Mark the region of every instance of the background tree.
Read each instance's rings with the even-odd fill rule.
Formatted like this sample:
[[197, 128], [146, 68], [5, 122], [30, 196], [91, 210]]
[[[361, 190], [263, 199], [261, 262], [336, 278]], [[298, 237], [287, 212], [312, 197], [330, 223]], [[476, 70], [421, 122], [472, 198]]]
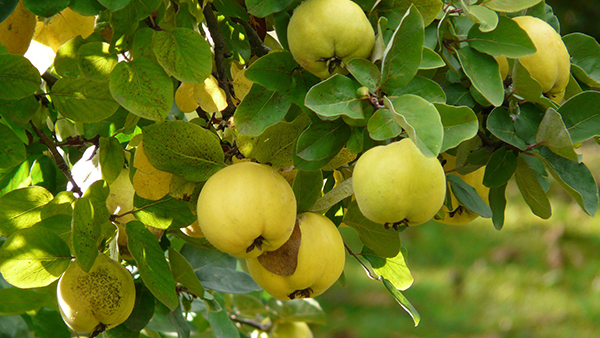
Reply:
[[[358, 260], [369, 278], [381, 284], [418, 325], [421, 316], [402, 293], [414, 283], [399, 239], [428, 225], [412, 228], [410, 217], [375, 223], [353, 198], [352, 174], [358, 158], [372, 148], [408, 138], [428, 163], [442, 166], [446, 174], [446, 199], [430, 222], [465, 223], [479, 216], [490, 219], [498, 231], [505, 225], [506, 187], [512, 179], [532, 213], [545, 220], [551, 216], [550, 186], [559, 186], [590, 216], [598, 209], [598, 185], [577, 150], [583, 142], [597, 142], [600, 135], [599, 46], [595, 39], [579, 32], [563, 36], [568, 62], [557, 61], [558, 77], [546, 79], [552, 69], [537, 69], [561, 54], [560, 50], [538, 43], [534, 35], [544, 26], [546, 42], [560, 24], [549, 5], [540, 0], [488, 1], [356, 1], [369, 20], [362, 28], [373, 29], [372, 52], [346, 55], [338, 45], [333, 55], [317, 55], [312, 61], [326, 65], [317, 71], [309, 68], [287, 43], [321, 44], [320, 35], [293, 39], [296, 29], [290, 18], [300, 1], [264, 1], [80, 0], [64, 1], [12, 0], [0, 9], [0, 134], [0, 316], [7, 337], [71, 337], [71, 333], [61, 317], [57, 282], [70, 266], [91, 272], [97, 259], [105, 254], [128, 268], [135, 280], [135, 305], [130, 316], [95, 326], [90, 335], [110, 337], [201, 336], [233, 337], [282, 334], [290, 330], [308, 334], [305, 323], [323, 323], [326, 316], [315, 299], [279, 300], [262, 291], [246, 271], [245, 260], [217, 250], [203, 235], [195, 206], [206, 182], [222, 169], [247, 160], [269, 165], [290, 183], [299, 213], [318, 213], [320, 221], [351, 228], [361, 241], [357, 248], [344, 244], [350, 258]], [[51, 67], [40, 72], [22, 55], [32, 39], [50, 47], [55, 54]], [[322, 19], [322, 35], [330, 40], [346, 31], [328, 32], [341, 18], [332, 10], [307, 13], [302, 27]], [[281, 265], [300, 264], [299, 254], [291, 252]], [[527, 28], [517, 16], [535, 17], [533, 28]], [[260, 240], [247, 248], [246, 254], [263, 247]], [[287, 296], [311, 296], [309, 288]], [[479, 172], [480, 179], [473, 181], [466, 176]], [[416, 199], [421, 192], [413, 190], [407, 198]], [[227, 206], [240, 209], [232, 197]], [[382, 167], [372, 175], [385, 177]], [[345, 20], [345, 24], [357, 25], [360, 20]], [[81, 286], [96, 288], [91, 280]]]

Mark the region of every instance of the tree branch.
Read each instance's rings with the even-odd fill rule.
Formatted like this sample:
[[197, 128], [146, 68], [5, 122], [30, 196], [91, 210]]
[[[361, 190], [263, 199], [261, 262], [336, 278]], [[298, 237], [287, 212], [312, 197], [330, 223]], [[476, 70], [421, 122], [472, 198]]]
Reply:
[[232, 18], [233, 21], [243, 26], [246, 32], [251, 49], [251, 53], [259, 57], [266, 55], [271, 49], [268, 46], [264, 45], [262, 40], [258, 34], [253, 27], [249, 23], [238, 18]]
[[243, 324], [248, 325], [262, 331], [266, 331], [269, 330], [272, 325], [273, 324], [262, 324], [258, 322], [248, 319], [237, 317], [237, 316], [232, 314], [231, 316], [230, 314], [230, 319], [236, 322]]
[[225, 92], [228, 105], [222, 112], [223, 120], [225, 122], [231, 118], [235, 111], [235, 107], [233, 103], [231, 91], [230, 82], [227, 76], [225, 58], [225, 54], [230, 54], [227, 48], [225, 39], [222, 34], [219, 27], [218, 22], [213, 12], [210, 4], [208, 4], [204, 7], [203, 12], [207, 26], [214, 43], [215, 60], [217, 71], [217, 78], [219, 85]]
[[71, 191], [81, 197], [82, 192], [73, 178], [69, 167], [62, 156], [58, 151], [55, 142], [45, 135], [43, 131], [38, 128], [31, 122], [29, 122], [38, 137], [41, 143], [43, 143], [49, 150], [55, 163], [61, 172], [66, 176], [69, 181], [73, 186]]

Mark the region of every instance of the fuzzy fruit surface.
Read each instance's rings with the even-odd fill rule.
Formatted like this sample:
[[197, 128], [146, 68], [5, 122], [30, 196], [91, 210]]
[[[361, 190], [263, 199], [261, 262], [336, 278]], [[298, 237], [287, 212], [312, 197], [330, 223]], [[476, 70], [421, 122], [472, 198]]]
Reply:
[[529, 16], [521, 16], [512, 18], [529, 36], [537, 50], [533, 55], [520, 58], [519, 61], [528, 71], [533, 78], [542, 86], [542, 92], [555, 102], [560, 103], [564, 97], [565, 89], [569, 81], [570, 73], [570, 57], [566, 47], [562, 40], [560, 35], [547, 23], [541, 19]]
[[[454, 170], [456, 167], [456, 157], [445, 153], [441, 156], [447, 161], [444, 165], [445, 171], [457, 176], [461, 178], [466, 183], [474, 187], [478, 194], [487, 204], [488, 203], [489, 188], [483, 185], [483, 179], [485, 171], [485, 166], [465, 175], [460, 174]], [[477, 213], [473, 212], [460, 204], [453, 193], [451, 191], [451, 202], [453, 210], [449, 210], [446, 205], [443, 206], [444, 216], [444, 220], [438, 220], [438, 222], [455, 225], [462, 225], [470, 222], [479, 217]]]
[[303, 322], [279, 322], [275, 327], [271, 335], [269, 335], [269, 338], [313, 338], [313, 335], [307, 323]]
[[287, 241], [293, 230], [295, 223], [297, 203], [292, 188], [284, 178], [273, 168], [267, 165], [250, 162], [241, 162], [229, 166], [219, 171], [208, 179], [199, 196], [197, 207], [197, 213], [199, 225], [207, 240], [221, 251], [243, 258], [257, 257], [264, 251], [274, 251]]
[[5, 20], [0, 23], [0, 44], [4, 45], [9, 53], [23, 55], [28, 49], [35, 30], [37, 20], [34, 14], [27, 10], [23, 4], [23, 0], [20, 0], [14, 10]]
[[403, 223], [410, 226], [422, 224], [430, 220], [440, 209], [445, 199], [446, 185], [444, 170], [436, 157], [426, 157], [408, 137], [397, 142], [372, 148], [363, 154], [356, 163], [353, 174], [353, 186], [356, 200], [361, 211], [366, 218], [377, 223]]
[[362, 9], [355, 3], [349, 0], [307, 0], [299, 5], [295, 10], [290, 20], [287, 31], [288, 44], [294, 59], [305, 69], [323, 80], [334, 73], [345, 72], [343, 68], [331, 66], [334, 72], [330, 72], [329, 60], [336, 59], [346, 64], [350, 59], [358, 57], [367, 59], [371, 54], [374, 44], [375, 36], [373, 28]]
[[337, 281], [343, 271], [345, 264], [345, 250], [341, 235], [335, 225], [326, 217], [319, 214], [309, 212], [301, 214], [298, 218], [301, 235], [301, 240], [298, 252], [296, 269], [293, 274], [286, 276], [279, 275], [268, 270], [262, 265], [258, 258], [248, 259], [247, 264], [249, 272], [257, 284], [273, 297], [283, 300], [288, 300], [297, 298], [314, 297], [323, 293]]
[[135, 289], [133, 277], [127, 269], [101, 252], [88, 273], [84, 272], [76, 261], [72, 262], [60, 279], [57, 288], [57, 297], [61, 315], [66, 324], [76, 332], [89, 333], [97, 329], [99, 324], [103, 324], [107, 330], [124, 322], [132, 312], [135, 302]]

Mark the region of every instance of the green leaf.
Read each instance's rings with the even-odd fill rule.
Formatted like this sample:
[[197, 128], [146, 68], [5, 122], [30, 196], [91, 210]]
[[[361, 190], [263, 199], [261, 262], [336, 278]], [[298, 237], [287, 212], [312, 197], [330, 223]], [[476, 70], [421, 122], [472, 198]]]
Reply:
[[169, 266], [165, 258], [164, 253], [159, 244], [155, 236], [146, 228], [144, 224], [138, 221], [131, 221], [126, 224], [126, 231], [128, 238], [128, 246], [129, 250], [136, 261], [141, 277], [145, 284], [156, 298], [172, 311], [178, 307], [179, 303], [179, 299], [175, 289], [175, 282]]
[[57, 51], [54, 60], [54, 67], [57, 74], [63, 77], [77, 78], [82, 75], [79, 66], [79, 48], [87, 42], [85, 41], [80, 35], [64, 43]]
[[0, 123], [0, 135], [3, 135], [0, 139], [0, 169], [10, 169], [20, 164], [27, 159], [27, 154], [25, 146], [21, 140], [9, 127], [4, 124]]
[[209, 311], [207, 317], [213, 332], [215, 338], [240, 338], [240, 332], [230, 318], [226, 310], [222, 310], [217, 312]]
[[[136, 297], [134, 309], [131, 314], [122, 325], [126, 327], [131, 331], [138, 332], [144, 329], [148, 324], [151, 318], [153, 317], [156, 305], [156, 300], [149, 289], [145, 285], [143, 282], [138, 280], [135, 284]], [[119, 336], [114, 338], [120, 338]]]
[[33, 13], [39, 16], [46, 17], [50, 17], [65, 9], [69, 4], [70, 0], [43, 1], [37, 0], [23, 0], [23, 4]]
[[158, 169], [169, 172], [193, 182], [200, 182], [205, 181], [224, 166], [224, 154], [217, 136], [208, 130], [196, 124], [183, 121], [166, 121], [148, 126], [143, 129], [144, 151], [152, 165]]
[[308, 117], [303, 114], [295, 119], [291, 122], [281, 121], [274, 125], [267, 128], [263, 133], [256, 137], [252, 137], [244, 135], [238, 135], [236, 139], [236, 144], [240, 152], [247, 158], [255, 159], [261, 163], [270, 163], [274, 166], [280, 168], [291, 166], [293, 165], [293, 148], [298, 138], [301, 133], [309, 123]]
[[257, 136], [261, 134], [269, 127], [281, 121], [286, 115], [292, 104], [291, 100], [280, 92], [269, 90], [259, 85], [254, 84], [240, 105], [236, 108], [235, 117], [236, 127], [240, 134], [251, 136]]
[[424, 47], [423, 52], [421, 64], [419, 66], [419, 70], [427, 70], [440, 68], [445, 66], [446, 64], [440, 55], [430, 48]]
[[106, 137], [101, 137], [99, 141], [99, 151], [98, 149], [100, 167], [102, 172], [102, 176], [106, 182], [109, 185], [121, 174], [124, 163], [124, 156], [123, 149], [119, 141], [114, 137], [104, 138]]
[[289, 51], [282, 50], [278, 51], [274, 51], [260, 58], [250, 65], [244, 74], [249, 80], [258, 84], [272, 91], [284, 91], [292, 87], [293, 83], [293, 71], [298, 67], [298, 63], [294, 59]]
[[357, 95], [358, 84], [349, 77], [340, 74], [336, 74], [326, 80], [321, 82], [310, 89], [306, 95], [305, 102], [306, 107], [310, 108], [319, 115], [329, 119], [344, 115], [354, 119], [360, 119], [364, 118], [361, 99]]
[[496, 230], [501, 230], [503, 226], [505, 218], [506, 198], [505, 192], [507, 184], [496, 187], [490, 188], [488, 198], [490, 207], [492, 211], [492, 221]]
[[572, 161], [579, 162], [578, 154], [574, 150], [573, 142], [565, 125], [560, 114], [552, 108], [549, 108], [541, 121], [536, 138], [536, 143], [543, 144], [555, 153]]
[[316, 203], [311, 207], [309, 211], [316, 212], [321, 212], [327, 210], [346, 198], [351, 196], [353, 193], [352, 178], [348, 178], [350, 179], [345, 180], [334, 187], [324, 195], [316, 201]]
[[540, 107], [531, 103], [526, 103], [518, 106], [517, 114], [511, 114], [511, 119], [513, 119], [513, 125], [518, 136], [528, 144], [534, 144], [539, 126], [545, 113]]
[[171, 271], [174, 277], [175, 282], [179, 283], [186, 287], [193, 295], [200, 298], [204, 298], [204, 288], [201, 284], [192, 267], [186, 259], [178, 251], [171, 247], [169, 247], [168, 252]]
[[112, 12], [119, 10], [123, 8], [128, 5], [131, 1], [132, 0], [95, 0], [97, 1]]
[[413, 319], [415, 326], [418, 326], [420, 319], [420, 315], [417, 311], [408, 300], [400, 291], [396, 289], [392, 283], [383, 276], [382, 276], [381, 280], [388, 291], [400, 305]]
[[0, 22], [4, 21], [10, 14], [12, 14], [16, 7], [19, 1], [20, 0], [5, 0], [7, 1], [3, 1], [3, 6], [0, 7]]
[[93, 183], [88, 188], [85, 192], [83, 196], [89, 198], [94, 208], [94, 221], [96, 226], [100, 226], [108, 221], [110, 216], [106, 203], [110, 190], [108, 186], [104, 180], [100, 180]]
[[15, 122], [19, 124], [27, 124], [40, 108], [42, 102], [38, 101], [32, 94], [32, 96], [28, 96], [18, 100], [0, 100], [0, 116], [11, 121]]
[[552, 215], [551, 206], [547, 196], [529, 165], [520, 155], [517, 159], [517, 167], [515, 173], [515, 180], [520, 191], [524, 199], [529, 206], [532, 212], [540, 218], [547, 219]]
[[477, 133], [479, 127], [479, 123], [476, 115], [470, 107], [462, 106], [458, 107], [444, 104], [442, 103], [436, 103], [434, 104], [441, 117], [442, 124], [444, 129], [442, 146], [439, 152], [443, 152], [459, 145], [463, 141], [473, 138]]
[[73, 241], [73, 245], [76, 261], [80, 266], [83, 271], [88, 272], [94, 263], [98, 253], [96, 246], [97, 241], [101, 234], [101, 229], [94, 222], [94, 210], [90, 198], [82, 197], [75, 202], [73, 212], [72, 227]]
[[499, 70], [498, 64], [492, 56], [481, 53], [469, 47], [464, 47], [456, 51], [457, 55], [463, 70], [467, 76], [471, 81], [473, 86], [494, 106], [500, 106], [504, 100], [504, 89]]
[[20, 230], [9, 236], [0, 249], [0, 272], [6, 281], [15, 286], [21, 288], [35, 288], [47, 286], [57, 280], [67, 268], [71, 260], [71, 256], [69, 248], [66, 243], [50, 230], [44, 227], [34, 227]]
[[443, 4], [442, 0], [403, 0], [401, 1], [383, 1], [375, 7], [374, 12], [379, 12], [380, 16], [384, 16], [389, 20], [388, 27], [396, 27], [401, 21], [406, 12], [413, 6], [416, 8], [423, 17], [424, 27], [429, 26], [437, 16], [442, 8]]
[[306, 170], [316, 170], [327, 164], [341, 150], [351, 134], [351, 128], [340, 119], [333, 121], [316, 121], [312, 122], [307, 129], [305, 129], [299, 137], [295, 147], [294, 162], [295, 166], [299, 169]]
[[423, 76], [417, 75], [410, 82], [404, 86], [394, 88], [389, 94], [389, 96], [399, 96], [405, 94], [413, 94], [419, 96], [428, 101], [432, 103], [446, 103], [446, 95], [444, 91], [440, 85], [436, 82]]
[[456, 84], [452, 84], [443, 88], [447, 98], [446, 103], [450, 105], [459, 106], [466, 106], [472, 108], [476, 107], [476, 103], [469, 90], [465, 88], [461, 85], [457, 83]]
[[348, 61], [347, 68], [349, 71], [361, 85], [367, 87], [372, 94], [379, 88], [380, 84], [381, 77], [381, 73], [378, 67], [372, 62], [366, 59], [359, 58], [355, 58]]
[[460, 204], [484, 218], [489, 218], [492, 216], [492, 212], [490, 208], [480, 196], [475, 188], [467, 183], [461, 178], [453, 174], [450, 174], [445, 177], [450, 184], [452, 192]]
[[173, 82], [161, 66], [149, 59], [141, 58], [130, 62], [120, 62], [113, 70], [110, 76], [109, 83], [110, 92], [116, 101], [132, 113], [143, 118], [155, 121], [163, 121], [168, 114], [172, 106], [174, 94]]
[[486, 128], [495, 136], [501, 140], [516, 147], [521, 150], [525, 150], [527, 146], [523, 140], [516, 134], [512, 119], [507, 110], [501, 107], [496, 107], [488, 116]]
[[41, 82], [41, 77], [38, 71], [31, 63], [28, 59], [20, 55], [15, 55], [6, 53], [8, 54], [0, 54], [0, 99], [11, 100], [16, 100], [34, 94], [39, 89]]
[[33, 332], [36, 338], [71, 338], [71, 332], [62, 318], [59, 311], [43, 308], [38, 311], [33, 319]]
[[294, 178], [292, 187], [298, 204], [298, 214], [299, 214], [310, 209], [321, 196], [321, 192], [323, 181], [323, 176], [321, 170], [314, 170], [310, 171], [302, 170], [298, 170]]
[[403, 291], [407, 289], [412, 285], [414, 280], [406, 264], [405, 257], [407, 253], [406, 249], [399, 250], [395, 256], [388, 256], [381, 257], [374, 251], [365, 245], [361, 253], [361, 256], [366, 258], [370, 263], [375, 273], [381, 276], [387, 277], [387, 280], [398, 290]]
[[495, 11], [511, 13], [521, 11], [528, 8], [532, 7], [540, 2], [542, 0], [485, 0], [480, 4], [487, 7]]
[[201, 83], [210, 75], [212, 68], [212, 55], [209, 44], [202, 35], [192, 29], [182, 28], [176, 28], [173, 32], [161, 31], [156, 31], [152, 41], [154, 53], [158, 62], [168, 74], [183, 82], [197, 84]]
[[393, 99], [384, 98], [384, 103], [394, 114], [394, 118], [399, 125], [403, 128], [425, 156], [429, 157], [438, 155], [442, 146], [443, 138], [443, 127], [440, 115], [433, 104], [416, 95], [406, 94]]
[[512, 77], [513, 81], [513, 92], [522, 97], [527, 101], [532, 102], [537, 102], [540, 98], [542, 94], [542, 88], [538, 81], [531, 77], [527, 69], [523, 66], [516, 60], [514, 65]]
[[29, 311], [34, 311], [38, 309], [50, 300], [50, 294], [39, 292], [35, 290], [23, 289], [12, 287], [8, 288], [0, 289], [0, 315], [6, 316], [22, 314]]
[[262, 18], [274, 13], [280, 12], [288, 7], [292, 2], [292, 0], [247, 0], [246, 5], [248, 12], [254, 16]]
[[579, 143], [596, 136], [600, 136], [600, 92], [591, 91], [587, 91], [574, 96], [563, 104], [558, 110], [570, 134], [573, 143]]
[[512, 152], [503, 147], [494, 152], [487, 163], [483, 180], [484, 185], [491, 188], [502, 186], [511, 178], [517, 167], [517, 156]]
[[411, 5], [400, 24], [394, 32], [389, 43], [385, 49], [382, 62], [382, 78], [381, 82], [385, 88], [391, 88], [400, 87], [408, 83], [416, 74], [422, 59], [422, 54], [424, 39], [424, 22], [418, 9], [413, 5]]
[[69, 7], [74, 11], [85, 16], [90, 16], [97, 15], [106, 8], [100, 4], [97, 0], [71, 0]]
[[593, 216], [598, 208], [599, 198], [598, 186], [591, 172], [584, 163], [578, 163], [559, 156], [545, 147], [541, 147], [540, 153], [546, 167], [552, 175], [560, 184], [570, 196], [574, 198], [584, 211], [588, 214]]
[[398, 136], [402, 131], [402, 129], [395, 119], [395, 114], [388, 109], [378, 109], [372, 116], [368, 121], [367, 128], [369, 135], [373, 140], [380, 141], [386, 140]]
[[472, 5], [467, 7], [466, 6], [467, 13], [467, 17], [471, 20], [479, 25], [478, 29], [482, 32], [489, 32], [493, 30], [497, 27], [499, 19], [497, 13], [485, 7], [478, 5]]
[[156, 201], [147, 200], [140, 197], [136, 193], [134, 200], [135, 211], [134, 213], [135, 217], [146, 225], [161, 229], [175, 228], [179, 228], [187, 226], [191, 224], [197, 219], [191, 212], [189, 206], [189, 202], [180, 201], [168, 195], [160, 200]]
[[42, 207], [53, 199], [52, 194], [44, 188], [39, 186], [33, 186], [24, 188], [16, 189], [6, 194], [0, 198], [0, 236], [7, 237], [20, 229], [29, 228], [41, 220], [41, 213]]
[[97, 122], [108, 118], [114, 114], [118, 109], [119, 105], [113, 98], [107, 84], [93, 81], [83, 77], [74, 79], [68, 78], [59, 79], [52, 88], [50, 95], [56, 109], [64, 116], [76, 122]]
[[[355, 200], [348, 207], [348, 209], [344, 215], [343, 223], [352, 228], [358, 233], [360, 240], [365, 246], [370, 251], [380, 259], [390, 257], [396, 257], [400, 252], [400, 240], [398, 232], [387, 229], [381, 224], [370, 221], [362, 215]], [[412, 279], [408, 284], [401, 283], [402, 289], [408, 288], [412, 283]], [[368, 256], [367, 259], [372, 260]]]
[[571, 56], [571, 63], [578, 67], [572, 67], [572, 71], [576, 78], [585, 84], [592, 87], [600, 87], [600, 44], [593, 37], [580, 33], [574, 33], [563, 36], [562, 38]]
[[98, 41], [96, 42], [90, 42], [82, 45], [78, 51], [79, 68], [83, 74], [85, 76], [91, 80], [99, 82], [104, 82], [108, 80], [111, 73], [118, 63], [118, 58], [116, 53], [110, 51], [110, 44]]
[[489, 54], [495, 57], [502, 55], [511, 58], [518, 58], [530, 55], [536, 52], [535, 46], [525, 31], [514, 21], [504, 16], [500, 16], [498, 26], [492, 32], [483, 32], [474, 25], [470, 30], [468, 36], [469, 42], [469, 46], [483, 53]]
[[214, 0], [213, 3], [219, 12], [224, 15], [231, 17], [236, 17], [241, 19], [245, 21], [250, 21], [250, 17], [247, 12], [245, 8], [241, 6], [241, 4], [234, 0]]
[[180, 252], [190, 264], [193, 268], [196, 275], [205, 289], [234, 294], [247, 293], [261, 289], [253, 280], [249, 274], [236, 270], [238, 260], [232, 256], [214, 249], [211, 250], [185, 244], [180, 251]]

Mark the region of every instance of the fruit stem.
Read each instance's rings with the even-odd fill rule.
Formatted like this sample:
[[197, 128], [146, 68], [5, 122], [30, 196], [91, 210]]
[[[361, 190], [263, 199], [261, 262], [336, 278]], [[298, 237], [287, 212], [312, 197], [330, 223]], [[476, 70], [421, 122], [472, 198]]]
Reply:
[[253, 243], [246, 249], [246, 253], [250, 253], [254, 248], [258, 248], [259, 251], [262, 251], [262, 244], [264, 241], [264, 237], [260, 236], [259, 237], [255, 239]]

